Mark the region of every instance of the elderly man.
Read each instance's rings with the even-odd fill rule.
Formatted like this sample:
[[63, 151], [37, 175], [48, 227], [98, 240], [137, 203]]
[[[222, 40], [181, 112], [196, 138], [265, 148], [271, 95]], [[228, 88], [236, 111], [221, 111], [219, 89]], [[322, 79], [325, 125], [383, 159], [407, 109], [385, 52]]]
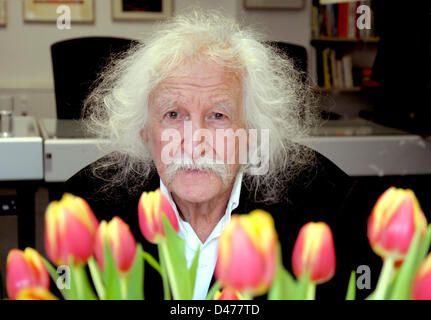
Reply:
[[[164, 24], [144, 44], [138, 45], [105, 71], [98, 86], [87, 99], [85, 113], [90, 131], [110, 143], [103, 146], [108, 155], [80, 171], [68, 181], [67, 191], [86, 199], [99, 219], [108, 220], [117, 215], [124, 219], [147, 251], [154, 252], [156, 248], [144, 240], [139, 232], [137, 214], [138, 199], [142, 192], [160, 188], [175, 209], [180, 225], [180, 236], [185, 239], [186, 253], [189, 264], [199, 244], [201, 252], [194, 295], [194, 299], [204, 299], [212, 281], [216, 258], [218, 239], [232, 213], [246, 213], [258, 207], [272, 213], [283, 250], [284, 264], [289, 267], [292, 248], [300, 227], [308, 221], [326, 221], [334, 232], [338, 266], [335, 279], [317, 291], [317, 297], [325, 297], [320, 291], [332, 293], [328, 297], [344, 297], [350, 271], [362, 263], [353, 260], [371, 252], [366, 243], [366, 220], [350, 211], [347, 197], [354, 185], [344, 173], [324, 157], [294, 141], [305, 136], [315, 121], [310, 93], [290, 60], [263, 43], [255, 31], [241, 28], [234, 21], [219, 14], [199, 11]], [[161, 298], [161, 278], [150, 268], [146, 268], [145, 285], [147, 298]], [[258, 138], [250, 133], [253, 129]]]

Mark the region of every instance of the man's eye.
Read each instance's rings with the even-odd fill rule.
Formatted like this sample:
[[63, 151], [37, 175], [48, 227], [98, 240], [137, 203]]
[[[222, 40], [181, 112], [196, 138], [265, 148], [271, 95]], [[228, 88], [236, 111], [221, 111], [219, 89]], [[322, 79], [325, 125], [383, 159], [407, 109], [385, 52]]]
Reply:
[[176, 120], [174, 119], [178, 119], [178, 112], [174, 111], [170, 111], [172, 112], [168, 112], [167, 115], [168, 118], [172, 119]]
[[216, 120], [221, 120], [225, 118], [225, 115], [221, 113], [216, 113], [215, 112], [214, 117]]

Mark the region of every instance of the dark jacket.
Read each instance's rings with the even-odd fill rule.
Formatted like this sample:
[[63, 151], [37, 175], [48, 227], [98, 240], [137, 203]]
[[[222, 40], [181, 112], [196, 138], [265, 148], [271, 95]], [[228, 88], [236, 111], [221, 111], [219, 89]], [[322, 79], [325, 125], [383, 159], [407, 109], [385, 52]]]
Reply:
[[[243, 184], [241, 190], [239, 207], [232, 213], [247, 213], [258, 208], [268, 211], [272, 214], [282, 249], [284, 266], [291, 272], [291, 255], [296, 238], [301, 227], [309, 221], [324, 221], [330, 226], [333, 233], [337, 260], [336, 274], [330, 282], [317, 286], [316, 299], [344, 299], [351, 271], [363, 264], [370, 266], [373, 273], [373, 284], [379, 274], [376, 270], [380, 261], [373, 253], [368, 243], [366, 232], [367, 219], [370, 213], [369, 201], [364, 201], [368, 191], [347, 175], [334, 164], [322, 155], [318, 154], [316, 166], [300, 175], [293, 181], [289, 185], [282, 202], [270, 205], [254, 202], [250, 193]], [[66, 191], [86, 199], [99, 220], [109, 220], [115, 216], [120, 216], [130, 227], [137, 241], [142, 243], [144, 250], [150, 253], [157, 258], [157, 247], [144, 239], [139, 229], [137, 209], [140, 192], [131, 196], [123, 186], [110, 191], [116, 198], [110, 197], [107, 193], [98, 191], [105, 181], [92, 176], [90, 165], [80, 171], [67, 181]], [[144, 281], [145, 299], [163, 299], [161, 277], [146, 263]], [[159, 186], [159, 176], [155, 173], [143, 186], [142, 191], [156, 190]], [[368, 290], [362, 290], [357, 295], [360, 299], [366, 296], [372, 291]]]

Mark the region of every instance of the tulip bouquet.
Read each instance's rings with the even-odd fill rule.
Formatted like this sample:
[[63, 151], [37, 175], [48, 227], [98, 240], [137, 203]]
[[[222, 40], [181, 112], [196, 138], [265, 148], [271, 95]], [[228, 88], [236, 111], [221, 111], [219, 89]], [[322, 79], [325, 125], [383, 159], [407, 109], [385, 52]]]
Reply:
[[[293, 277], [281, 264], [280, 249], [271, 216], [259, 209], [247, 215], [233, 217], [231, 223], [222, 234], [219, 246], [219, 259], [216, 268], [216, 276], [219, 280], [220, 285], [226, 288], [225, 297], [248, 298], [268, 292], [268, 299], [314, 299], [316, 285], [329, 281], [335, 273], [336, 258], [332, 232], [325, 222], [309, 222], [300, 229], [292, 254], [292, 265]], [[371, 246], [375, 253], [383, 258], [383, 266], [375, 291], [368, 296], [368, 300], [397, 299], [431, 299], [431, 253], [426, 257], [431, 241], [431, 225], [427, 226], [427, 222], [413, 191], [391, 187], [380, 196], [373, 209], [368, 222], [368, 238]], [[355, 300], [356, 280], [353, 270], [347, 288], [346, 300]], [[223, 294], [217, 293], [216, 298], [223, 298]]]
[[[184, 240], [178, 235], [179, 227], [175, 212], [160, 189], [152, 192], [144, 192], [139, 201], [138, 207], [139, 227], [145, 239], [158, 246], [158, 260], [147, 252], [135, 240], [127, 224], [118, 216], [109, 221], [98, 222], [87, 202], [83, 199], [66, 193], [61, 200], [49, 203], [45, 217], [45, 247], [48, 259], [44, 258], [31, 247], [22, 251], [15, 249], [10, 251], [7, 261], [7, 290], [10, 299], [58, 299], [50, 291], [49, 274], [65, 299], [144, 299], [143, 289], [144, 285], [143, 271], [146, 263], [158, 271], [162, 279], [165, 299], [192, 299], [199, 257], [199, 247], [189, 266], [186, 261]], [[315, 299], [316, 285], [332, 280], [336, 267], [336, 257], [331, 229], [325, 222], [309, 222], [300, 229], [292, 254], [292, 274], [282, 265], [281, 250], [272, 215], [262, 210], [255, 210], [246, 215], [233, 214], [230, 223], [225, 227], [219, 240], [218, 257], [215, 269], [216, 282], [210, 290], [207, 299], [233, 300], [250, 299], [265, 294], [272, 300], [297, 299]], [[383, 260], [383, 267], [375, 290], [367, 299], [431, 299], [431, 254], [426, 257], [431, 241], [431, 230], [413, 192], [392, 187], [380, 196], [370, 215], [368, 225], [368, 238], [372, 248]], [[347, 287], [346, 299], [355, 299], [356, 275], [353, 271]], [[65, 272], [59, 277], [59, 269]]]

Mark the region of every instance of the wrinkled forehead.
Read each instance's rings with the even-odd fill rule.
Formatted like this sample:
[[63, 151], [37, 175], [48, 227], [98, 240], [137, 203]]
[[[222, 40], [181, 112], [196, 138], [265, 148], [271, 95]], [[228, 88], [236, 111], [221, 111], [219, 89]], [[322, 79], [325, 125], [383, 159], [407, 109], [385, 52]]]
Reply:
[[164, 104], [169, 101], [180, 103], [194, 103], [197, 98], [211, 104], [223, 104], [232, 107], [236, 105], [241, 105], [242, 95], [242, 78], [240, 72], [216, 63], [203, 60], [198, 60], [180, 66], [176, 68], [152, 90], [150, 97], [150, 101], [157, 104], [162, 103]]

